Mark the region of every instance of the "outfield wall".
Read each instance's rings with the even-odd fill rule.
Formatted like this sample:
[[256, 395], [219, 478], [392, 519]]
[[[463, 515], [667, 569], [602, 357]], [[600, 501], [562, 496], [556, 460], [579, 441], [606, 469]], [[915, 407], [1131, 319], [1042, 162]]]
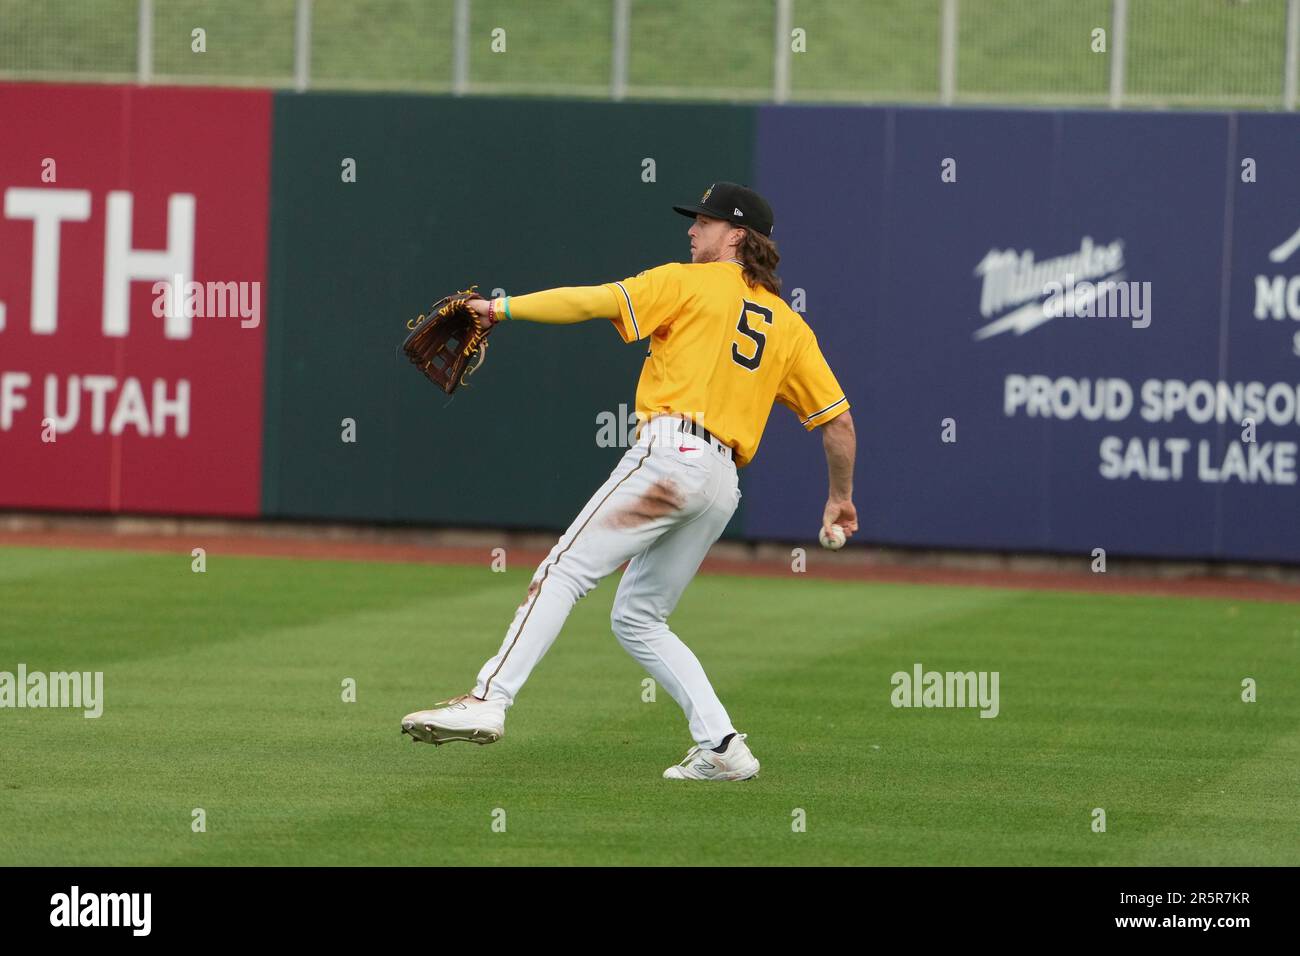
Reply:
[[[34, 85], [0, 85], [0, 191], [0, 507], [562, 529], [622, 454], [602, 424], [631, 405], [643, 352], [602, 323], [503, 329], [476, 384], [448, 401], [395, 355], [406, 321], [438, 294], [467, 281], [512, 292], [620, 278], [684, 256], [686, 222], [667, 207], [698, 195], [711, 176], [750, 182], [774, 202], [787, 298], [806, 313], [853, 404], [860, 442], [856, 497], [868, 539], [892, 545], [1300, 562], [1296, 448], [1300, 438], [1300, 117], [1253, 115], [630, 104]], [[819, 441], [778, 406], [754, 464], [742, 473], [743, 501], [728, 538], [809, 540], [819, 521], [826, 476]], [[154, 281], [179, 271], [189, 280], [259, 289], [256, 316], [155, 316]], [[1125, 317], [1056, 315], [1045, 309], [1043, 285], [1073, 269], [1076, 279], [1134, 283]], [[1081, 285], [1069, 304], [1085, 312], [1090, 291]], [[342, 441], [345, 418], [355, 422], [355, 442]], [[457, 149], [448, 129], [477, 139]]]

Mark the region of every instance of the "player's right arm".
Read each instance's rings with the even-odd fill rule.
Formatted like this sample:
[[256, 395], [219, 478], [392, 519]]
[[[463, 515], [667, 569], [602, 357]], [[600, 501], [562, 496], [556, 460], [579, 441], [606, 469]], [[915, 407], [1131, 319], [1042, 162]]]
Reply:
[[850, 413], [846, 411], [822, 426], [823, 444], [828, 466], [829, 482], [828, 498], [823, 517], [823, 529], [829, 531], [829, 525], [837, 524], [849, 535], [858, 529], [856, 510], [852, 502], [853, 476], [856, 448], [856, 439], [853, 421]]
[[848, 536], [858, 529], [856, 510], [852, 501], [853, 472], [856, 449], [856, 438], [847, 398], [826, 361], [811, 330], [804, 326], [803, 335], [777, 393], [777, 400], [797, 413], [806, 430], [821, 428], [829, 478], [828, 496], [823, 515], [823, 530], [829, 532], [830, 525], [838, 524]]

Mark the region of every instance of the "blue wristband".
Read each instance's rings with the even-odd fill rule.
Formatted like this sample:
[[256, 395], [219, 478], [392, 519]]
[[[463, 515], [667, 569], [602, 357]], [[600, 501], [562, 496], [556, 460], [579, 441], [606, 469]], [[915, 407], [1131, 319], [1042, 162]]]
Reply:
[[509, 300], [510, 297], [508, 295], [504, 297], [504, 308], [505, 314], [507, 319], [513, 319], [510, 313]]

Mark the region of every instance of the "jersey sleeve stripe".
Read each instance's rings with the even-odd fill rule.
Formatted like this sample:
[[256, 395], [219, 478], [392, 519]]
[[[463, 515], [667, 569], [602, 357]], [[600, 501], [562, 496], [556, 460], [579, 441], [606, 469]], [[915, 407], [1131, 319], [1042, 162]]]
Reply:
[[842, 398], [807, 417], [800, 422], [805, 425], [827, 412], [848, 401], [846, 397]]
[[640, 335], [639, 330], [630, 298], [625, 288], [621, 282], [615, 282], [625, 299], [636, 339], [640, 339]]

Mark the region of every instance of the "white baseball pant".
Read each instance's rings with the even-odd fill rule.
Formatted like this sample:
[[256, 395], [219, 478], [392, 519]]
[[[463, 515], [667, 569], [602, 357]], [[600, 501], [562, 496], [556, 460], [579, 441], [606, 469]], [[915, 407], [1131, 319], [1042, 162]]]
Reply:
[[695, 743], [712, 749], [735, 729], [696, 656], [668, 627], [667, 618], [737, 507], [741, 496], [735, 463], [706, 439], [683, 429], [684, 419], [660, 415], [641, 426], [637, 440], [539, 566], [496, 655], [481, 667], [473, 694], [481, 698], [504, 700], [509, 707], [525, 681], [555, 640], [575, 603], [629, 558], [611, 612], [611, 627], [622, 645], [683, 708]]

